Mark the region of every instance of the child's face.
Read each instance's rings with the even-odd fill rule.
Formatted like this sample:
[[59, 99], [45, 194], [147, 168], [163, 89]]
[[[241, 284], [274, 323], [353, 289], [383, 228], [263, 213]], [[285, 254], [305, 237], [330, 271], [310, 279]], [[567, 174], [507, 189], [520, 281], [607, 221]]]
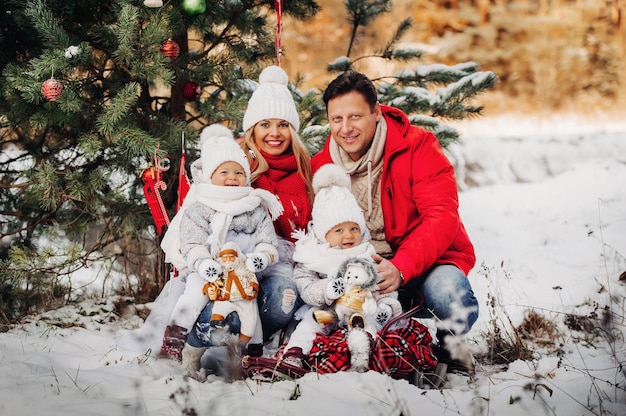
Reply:
[[338, 247], [342, 249], [347, 249], [361, 244], [361, 230], [359, 225], [354, 222], [344, 222], [337, 225], [328, 231], [325, 236], [326, 240], [331, 247]]
[[228, 161], [219, 165], [217, 169], [213, 173], [211, 177], [211, 184], [218, 186], [246, 186], [246, 177], [244, 169], [239, 163], [232, 161]]
[[256, 146], [261, 150], [271, 155], [276, 156], [281, 155], [290, 147], [292, 139], [290, 125], [286, 120], [276, 119], [260, 120], [254, 127], [253, 133]]

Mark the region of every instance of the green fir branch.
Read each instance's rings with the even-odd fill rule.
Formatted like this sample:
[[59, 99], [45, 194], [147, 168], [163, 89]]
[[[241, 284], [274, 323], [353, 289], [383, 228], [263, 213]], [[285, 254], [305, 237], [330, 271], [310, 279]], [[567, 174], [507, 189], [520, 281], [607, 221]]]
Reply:
[[70, 44], [69, 37], [53, 14], [46, 6], [45, 2], [42, 0], [31, 0], [26, 3], [25, 14], [32, 22], [35, 29], [49, 48], [63, 49]]
[[404, 57], [408, 58], [409, 54], [405, 53], [396, 54], [396, 47], [398, 43], [401, 39], [412, 26], [412, 18], [407, 18], [400, 22], [395, 32], [385, 46], [381, 55], [384, 59], [394, 59], [392, 58], [400, 59]]
[[118, 42], [117, 49], [114, 51], [113, 56], [117, 62], [124, 66], [128, 67], [134, 59], [136, 59], [139, 32], [137, 27], [138, 19], [138, 8], [128, 4], [121, 8], [116, 24], [112, 25], [112, 30]]
[[96, 124], [100, 133], [106, 136], [113, 135], [122, 120], [126, 118], [130, 110], [136, 103], [141, 90], [141, 88], [137, 82], [130, 82], [122, 87], [117, 94], [108, 101], [102, 112], [96, 121]]

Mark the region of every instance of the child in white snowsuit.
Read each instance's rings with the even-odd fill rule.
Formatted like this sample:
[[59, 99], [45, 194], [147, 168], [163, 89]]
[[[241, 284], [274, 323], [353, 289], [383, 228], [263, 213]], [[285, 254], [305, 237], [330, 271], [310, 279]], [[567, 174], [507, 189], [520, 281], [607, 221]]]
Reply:
[[[208, 281], [215, 280], [222, 272], [220, 264], [216, 261], [225, 242], [233, 241], [247, 257], [246, 266], [256, 274], [278, 261], [278, 242], [272, 220], [282, 213], [282, 206], [274, 195], [266, 191], [250, 187], [250, 173], [249, 162], [228, 128], [215, 124], [205, 128], [200, 135], [201, 155], [194, 168], [201, 173], [195, 175], [192, 187], [176, 217], [180, 218], [179, 223], [172, 222], [166, 236], [169, 241], [175, 241], [169, 246], [161, 246], [170, 258], [182, 258], [187, 271], [185, 287], [174, 308], [165, 332], [161, 349], [163, 354], [181, 361], [187, 334], [209, 300], [203, 292], [203, 286]], [[260, 328], [254, 335], [261, 342]]]
[[[314, 318], [324, 307], [332, 305], [343, 293], [337, 290], [336, 277], [341, 266], [347, 259], [355, 257], [371, 260], [375, 250], [371, 243], [363, 214], [350, 190], [350, 179], [345, 170], [337, 165], [329, 164], [322, 166], [313, 178], [315, 197], [312, 210], [312, 220], [309, 224], [307, 233], [296, 233], [297, 240], [293, 258], [295, 262], [294, 277], [301, 297], [305, 304], [297, 313], [301, 320], [291, 336], [284, 350], [283, 360], [291, 364], [301, 366], [303, 358], [309, 353], [317, 333], [323, 331], [323, 325]], [[397, 292], [377, 298], [377, 313], [365, 316], [365, 329], [375, 338], [376, 332], [389, 318], [402, 312], [400, 304], [397, 300]]]

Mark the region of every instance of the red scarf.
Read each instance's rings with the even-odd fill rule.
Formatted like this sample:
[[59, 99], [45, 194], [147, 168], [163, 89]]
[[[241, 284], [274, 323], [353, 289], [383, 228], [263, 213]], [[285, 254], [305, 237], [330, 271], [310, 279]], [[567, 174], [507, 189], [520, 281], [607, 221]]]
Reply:
[[252, 186], [256, 188], [260, 188], [275, 194], [283, 205], [284, 211], [274, 222], [275, 229], [279, 236], [293, 242], [295, 242], [291, 235], [294, 230], [305, 230], [311, 214], [311, 207], [307, 193], [307, 188], [305, 183], [298, 172], [296, 157], [292, 154], [285, 154], [273, 156], [261, 151], [262, 156], [265, 158], [269, 166], [269, 170], [256, 179]]

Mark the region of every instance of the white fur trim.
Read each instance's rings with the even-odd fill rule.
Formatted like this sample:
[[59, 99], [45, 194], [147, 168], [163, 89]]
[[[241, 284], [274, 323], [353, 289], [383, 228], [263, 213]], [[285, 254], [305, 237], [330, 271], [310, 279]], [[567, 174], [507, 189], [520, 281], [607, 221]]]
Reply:
[[366, 331], [361, 328], [353, 328], [348, 332], [347, 341], [348, 347], [350, 351], [351, 369], [358, 372], [366, 372], [369, 368], [370, 341]]

